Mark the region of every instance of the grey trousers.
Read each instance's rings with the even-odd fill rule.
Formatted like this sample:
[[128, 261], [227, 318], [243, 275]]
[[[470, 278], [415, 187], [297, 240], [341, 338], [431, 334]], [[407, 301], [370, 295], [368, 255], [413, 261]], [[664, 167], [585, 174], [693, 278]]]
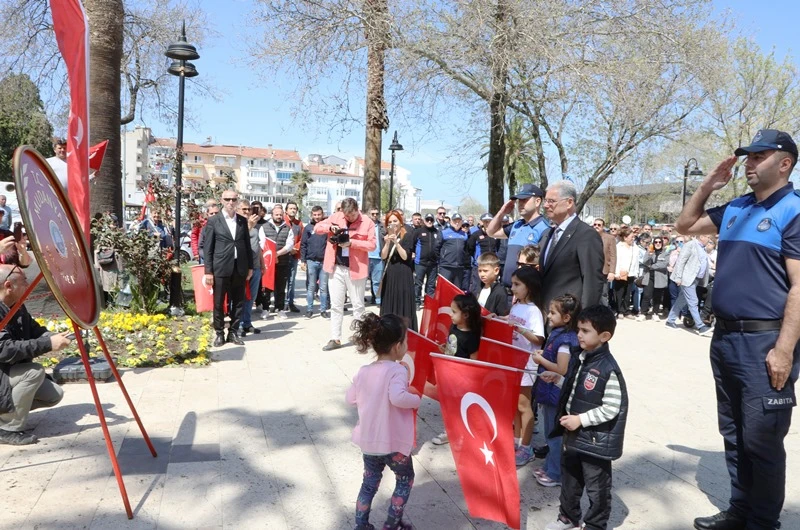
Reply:
[[0, 429], [8, 431], [21, 431], [25, 429], [25, 425], [30, 411], [34, 409], [54, 406], [62, 400], [64, 392], [62, 388], [51, 380], [46, 378], [44, 369], [39, 363], [22, 363], [10, 366], [9, 377], [12, 390], [12, 397], [14, 405], [14, 410], [0, 415]]

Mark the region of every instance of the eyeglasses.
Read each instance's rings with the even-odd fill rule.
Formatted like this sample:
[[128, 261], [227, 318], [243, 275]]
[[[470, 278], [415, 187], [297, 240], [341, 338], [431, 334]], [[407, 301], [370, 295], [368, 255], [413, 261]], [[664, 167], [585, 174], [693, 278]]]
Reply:
[[241, 206], [240, 210], [245, 211], [250, 211], [251, 209], [252, 208], [242, 207]]
[[600, 223], [594, 223], [593, 226], [596, 227], [601, 227], [601, 229], [604, 225]]
[[17, 265], [15, 265], [2, 281], [2, 284], [6, 284], [4, 283], [9, 280], [10, 276], [14, 274], [17, 270], [18, 271], [24, 275], [22, 272], [21, 268]]
[[377, 216], [378, 214], [378, 212], [370, 212], [370, 216]]
[[229, 197], [227, 198], [223, 197], [222, 200], [228, 202], [239, 200], [235, 197]]
[[440, 216], [444, 216], [445, 214], [445, 212], [437, 212], [437, 215]]
[[568, 199], [566, 198], [561, 198], [559, 199], [546, 199], [542, 202], [547, 205], [553, 205], [557, 203]]
[[608, 230], [613, 231], [614, 231], [614, 232], [618, 230], [618, 228], [613, 228], [613, 227]]

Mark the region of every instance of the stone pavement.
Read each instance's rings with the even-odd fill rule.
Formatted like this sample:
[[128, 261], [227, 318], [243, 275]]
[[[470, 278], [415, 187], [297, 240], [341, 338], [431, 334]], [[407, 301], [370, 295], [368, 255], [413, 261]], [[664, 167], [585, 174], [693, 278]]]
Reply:
[[[359, 450], [348, 441], [358, 414], [344, 403], [344, 394], [358, 367], [372, 360], [349, 347], [333, 352], [320, 351], [328, 339], [329, 321], [316, 317], [307, 321], [299, 315], [257, 323], [264, 332], [246, 337], [246, 347], [227, 346], [216, 351], [210, 367], [124, 370], [123, 378], [160, 456], [151, 458], [116, 383], [100, 384], [99, 390], [136, 518], [127, 521], [87, 385], [68, 384], [64, 401], [56, 408], [32, 412], [31, 423], [41, 443], [24, 449], [0, 445], [0, 498], [4, 499], [0, 528], [182, 529], [187, 528], [350, 529], [362, 470]], [[623, 458], [615, 463], [612, 526], [616, 528], [687, 529], [695, 516], [714, 513], [727, 504], [728, 480], [716, 423], [714, 393], [707, 352], [709, 340], [683, 331], [666, 330], [662, 323], [621, 321], [611, 347], [624, 371], [629, 389], [631, 406]], [[420, 444], [414, 455], [416, 478], [405, 516], [419, 529], [503, 528], [498, 524], [468, 517], [449, 446], [434, 446], [428, 441], [443, 428], [438, 404], [426, 399], [420, 409], [418, 427]], [[519, 470], [523, 529], [541, 529], [557, 515], [558, 488], [540, 488], [531, 471], [541, 463], [537, 461]], [[800, 438], [795, 426], [786, 440], [789, 466], [783, 529], [800, 529]], [[373, 507], [372, 523], [381, 524], [394, 480], [388, 472]]]

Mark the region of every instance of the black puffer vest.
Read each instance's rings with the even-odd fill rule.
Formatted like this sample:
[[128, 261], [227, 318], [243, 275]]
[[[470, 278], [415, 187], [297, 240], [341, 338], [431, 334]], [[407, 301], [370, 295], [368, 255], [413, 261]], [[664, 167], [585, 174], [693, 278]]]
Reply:
[[[262, 225], [262, 228], [267, 238], [275, 241], [276, 249], [280, 250], [285, 246], [289, 235], [292, 231], [292, 227], [284, 222], [278, 227], [275, 226], [271, 220]], [[277, 266], [289, 266], [292, 252], [289, 253], [279, 256], [277, 262]]]
[[563, 386], [559, 402], [557, 418], [566, 415], [567, 401], [574, 385], [576, 390], [571, 405], [570, 414], [580, 414], [601, 406], [606, 384], [612, 372], [616, 374], [620, 385], [621, 395], [621, 404], [619, 414], [610, 421], [587, 428], [582, 427], [570, 432], [557, 423], [551, 436], [563, 435], [563, 451], [574, 451], [606, 460], [615, 460], [621, 457], [628, 409], [628, 398], [626, 385], [620, 369], [610, 352], [607, 344], [588, 354], [582, 365], [579, 358], [581, 348], [573, 348], [567, 379]]

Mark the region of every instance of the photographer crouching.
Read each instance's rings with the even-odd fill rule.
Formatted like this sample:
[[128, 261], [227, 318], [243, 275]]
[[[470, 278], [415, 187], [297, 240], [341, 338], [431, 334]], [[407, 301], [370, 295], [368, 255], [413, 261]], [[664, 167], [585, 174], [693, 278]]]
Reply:
[[342, 201], [341, 210], [315, 225], [314, 233], [329, 235], [324, 258], [323, 269], [330, 276], [328, 285], [331, 308], [331, 340], [323, 347], [323, 351], [329, 351], [341, 348], [341, 328], [343, 319], [345, 299], [348, 293], [353, 305], [354, 318], [360, 320], [364, 312], [364, 296], [369, 260], [368, 253], [376, 248], [375, 229], [374, 222], [360, 213], [358, 204], [353, 198], [347, 198]]

